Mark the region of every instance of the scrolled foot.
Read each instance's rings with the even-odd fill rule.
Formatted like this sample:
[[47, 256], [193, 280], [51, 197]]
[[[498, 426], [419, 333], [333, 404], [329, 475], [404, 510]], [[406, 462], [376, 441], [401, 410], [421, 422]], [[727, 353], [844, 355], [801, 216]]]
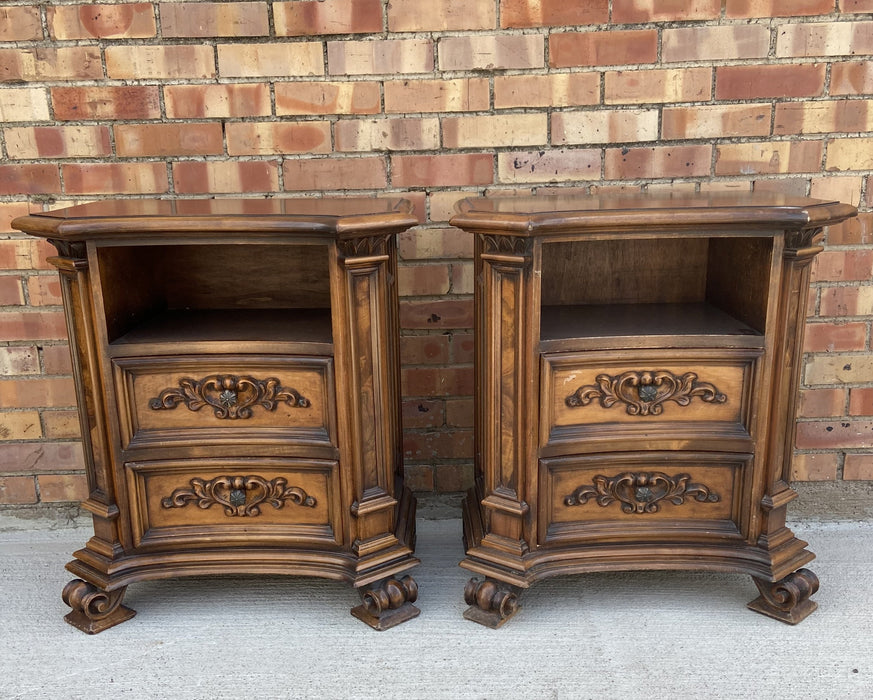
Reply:
[[465, 586], [464, 596], [465, 600], [470, 606], [464, 613], [465, 618], [493, 629], [499, 628], [520, 609], [518, 594], [505, 584], [490, 579], [480, 580], [472, 577]]
[[65, 586], [62, 593], [62, 601], [73, 609], [63, 618], [70, 624], [88, 634], [96, 634], [131, 618], [136, 614], [134, 610], [121, 605], [127, 587], [106, 592], [80, 579], [74, 579]]
[[361, 591], [362, 604], [352, 609], [351, 614], [375, 629], [380, 631], [388, 629], [420, 615], [420, 610], [412, 604], [418, 599], [418, 587], [412, 576], [406, 576], [400, 579], [392, 578], [384, 579], [373, 586]]
[[817, 608], [817, 604], [809, 598], [817, 592], [819, 585], [819, 581], [816, 575], [810, 570], [802, 568], [775, 582], [752, 577], [761, 595], [747, 605], [750, 609], [789, 624], [796, 624], [803, 620]]

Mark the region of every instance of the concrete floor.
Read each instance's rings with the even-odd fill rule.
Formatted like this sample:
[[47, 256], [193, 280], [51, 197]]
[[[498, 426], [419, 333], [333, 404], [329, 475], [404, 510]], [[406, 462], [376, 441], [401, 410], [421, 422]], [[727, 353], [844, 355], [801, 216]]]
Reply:
[[499, 631], [491, 630], [463, 620], [462, 589], [469, 574], [456, 566], [462, 555], [459, 519], [420, 519], [417, 552], [424, 563], [414, 571], [420, 587], [421, 617], [386, 632], [374, 632], [348, 614], [359, 597], [345, 584], [302, 578], [218, 577], [144, 583], [130, 586], [125, 602], [139, 613], [134, 619], [91, 638], [64, 623], [60, 591], [70, 577], [62, 566], [91, 533], [87, 528], [17, 530], [0, 533], [0, 698], [435, 698], [598, 698], [768, 698], [797, 697], [869, 700], [873, 695], [873, 522], [801, 522], [793, 527], [819, 557], [810, 567], [820, 576], [819, 610], [795, 628], [748, 611], [744, 605], [758, 594], [749, 577], [703, 573], [667, 572], [573, 576], [542, 581], [524, 595], [520, 613]]

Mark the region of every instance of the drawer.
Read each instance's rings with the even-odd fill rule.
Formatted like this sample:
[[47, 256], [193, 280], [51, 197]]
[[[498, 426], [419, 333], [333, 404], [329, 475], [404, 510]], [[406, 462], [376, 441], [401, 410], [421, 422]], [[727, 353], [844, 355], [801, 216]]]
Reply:
[[691, 435], [717, 435], [749, 439], [756, 360], [761, 355], [759, 350], [735, 349], [684, 349], [680, 350], [659, 350], [546, 354], [542, 356], [541, 446], [590, 438], [625, 439], [644, 436], [650, 438]]
[[339, 546], [341, 535], [338, 463], [330, 460], [302, 460], [279, 458], [208, 459], [206, 460], [158, 460], [125, 463], [124, 468], [130, 505], [132, 535], [135, 547], [162, 546], [210, 545]]
[[113, 362], [119, 410], [121, 439], [124, 448], [211, 445], [226, 442], [336, 443], [332, 358], [307, 356], [277, 357], [206, 355], [202, 356], [162, 356], [142, 358], [116, 358]]
[[580, 455], [539, 460], [539, 504], [540, 542], [548, 544], [592, 541], [692, 541], [696, 539], [741, 537], [741, 506], [744, 485], [750, 477], [752, 456], [748, 454], [733, 454], [674, 452], [621, 453]]

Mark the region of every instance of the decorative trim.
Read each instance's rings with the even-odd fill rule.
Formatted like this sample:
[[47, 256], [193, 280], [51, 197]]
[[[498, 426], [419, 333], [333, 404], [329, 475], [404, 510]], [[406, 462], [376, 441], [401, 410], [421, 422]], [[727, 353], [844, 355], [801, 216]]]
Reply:
[[481, 238], [483, 245], [483, 249], [485, 253], [516, 255], [522, 256], [528, 253], [529, 249], [529, 239], [524, 237], [490, 234], [481, 234]]
[[54, 246], [60, 257], [71, 259], [85, 259], [87, 256], [86, 243], [83, 241], [70, 241], [59, 239], [48, 238], [48, 242]]
[[280, 476], [269, 481], [259, 476], [219, 476], [208, 481], [198, 478], [191, 478], [189, 488], [180, 488], [161, 500], [162, 507], [166, 509], [184, 507], [193, 502], [201, 509], [207, 509], [216, 504], [223, 506], [227, 516], [253, 517], [260, 515], [260, 504], [267, 503], [280, 510], [289, 501], [300, 506], [312, 508], [317, 505], [316, 499], [298, 487], [287, 487], [287, 479]]
[[660, 509], [660, 502], [666, 500], [678, 506], [684, 503], [687, 496], [692, 496], [699, 502], [718, 502], [721, 498], [704, 484], [690, 483], [690, 474], [680, 474], [672, 476], [659, 472], [626, 472], [613, 477], [598, 475], [594, 477], [592, 486], [581, 486], [563, 500], [566, 506], [582, 506], [593, 498], [599, 506], [606, 507], [617, 501], [621, 503], [621, 510], [626, 513], [657, 513]]
[[337, 241], [337, 245], [343, 256], [350, 257], [363, 257], [387, 254], [387, 245], [391, 234], [381, 234], [379, 235], [367, 236], [356, 238], [341, 239]]
[[197, 380], [190, 378], [179, 379], [179, 388], [169, 388], [162, 391], [159, 396], [149, 400], [149, 407], [153, 410], [173, 409], [183, 402], [189, 410], [196, 411], [207, 405], [212, 406], [215, 417], [221, 419], [247, 419], [253, 416], [252, 406], [259, 405], [269, 411], [275, 410], [277, 404], [283, 402], [292, 407], [306, 408], [310, 406], [310, 401], [293, 389], [286, 389], [280, 386], [280, 380], [276, 378], [257, 379], [251, 376], [221, 375], [216, 374]]
[[640, 416], [659, 415], [663, 412], [663, 403], [671, 400], [681, 406], [687, 406], [695, 396], [708, 403], [725, 403], [728, 399], [711, 383], [697, 381], [697, 375], [691, 371], [680, 376], [665, 370], [657, 371], [629, 371], [616, 376], [601, 374], [596, 377], [597, 385], [589, 385], [581, 387], [565, 399], [566, 406], [573, 408], [586, 406], [597, 398], [602, 408], [610, 408], [619, 402], [625, 405], [627, 414]]

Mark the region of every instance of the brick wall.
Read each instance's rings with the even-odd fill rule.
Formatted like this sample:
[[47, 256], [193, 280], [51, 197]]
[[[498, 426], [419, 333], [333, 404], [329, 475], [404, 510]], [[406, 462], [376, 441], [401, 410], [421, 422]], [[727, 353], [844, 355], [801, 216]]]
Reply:
[[530, 189], [766, 190], [838, 199], [861, 207], [861, 218], [831, 230], [814, 272], [795, 477], [801, 480], [873, 480], [873, 175], [873, 0], [389, 0], [336, 0], [276, 2], [46, 3], [0, 1], [0, 504], [70, 501], [84, 495], [84, 477], [58, 284], [44, 261], [49, 247], [10, 231], [9, 220], [30, 210], [110, 197], [183, 196], [393, 192], [412, 198], [423, 224], [400, 238], [404, 417], [409, 480], [417, 491], [459, 491], [471, 481], [472, 423], [472, 243], [446, 224], [456, 199], [471, 193]]

